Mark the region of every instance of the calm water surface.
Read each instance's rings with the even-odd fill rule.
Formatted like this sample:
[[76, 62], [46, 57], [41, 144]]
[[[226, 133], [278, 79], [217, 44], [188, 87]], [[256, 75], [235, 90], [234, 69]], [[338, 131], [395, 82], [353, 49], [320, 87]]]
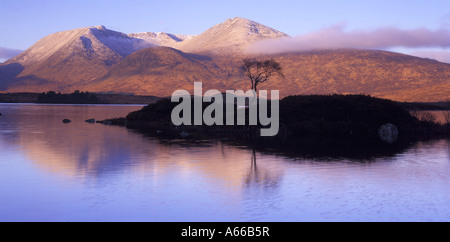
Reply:
[[[361, 160], [327, 157], [313, 158], [289, 157], [226, 144], [219, 141], [187, 142], [181, 140], [164, 140], [150, 137], [119, 127], [85, 123], [86, 119], [93, 118], [100, 119], [123, 116], [142, 107], [137, 106], [66, 105], [0, 104], [0, 171], [0, 221], [450, 221], [450, 145], [446, 139], [412, 144], [396, 154], [380, 155]], [[64, 125], [61, 121], [65, 118], [71, 119], [72, 123]]]

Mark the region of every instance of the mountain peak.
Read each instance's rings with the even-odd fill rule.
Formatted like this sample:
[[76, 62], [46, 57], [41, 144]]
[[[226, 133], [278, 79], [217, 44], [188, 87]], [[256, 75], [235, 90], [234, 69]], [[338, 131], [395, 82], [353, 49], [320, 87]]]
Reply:
[[245, 18], [239, 17], [236, 17], [228, 19], [223, 23], [227, 22], [232, 23], [242, 23], [255, 22], [253, 21]]
[[117, 56], [113, 58], [120, 59], [138, 50], [149, 46], [145, 41], [130, 37], [125, 34], [108, 29], [102, 25], [93, 26], [58, 32], [47, 36], [37, 42], [21, 54], [10, 60], [10, 62], [17, 62], [23, 65], [29, 65], [46, 59], [56, 54], [59, 56], [70, 56], [75, 53], [79, 54], [96, 55], [101, 59], [110, 59], [111, 56]]
[[[91, 80], [100, 76], [107, 72], [111, 66], [118, 63], [128, 55], [136, 51], [149, 46], [148, 42], [130, 37], [125, 34], [108, 29], [100, 25], [58, 32], [44, 37], [29, 48], [3, 65], [9, 65], [15, 68], [6, 72], [15, 74], [14, 78], [26, 83], [35, 90], [60, 90], [62, 83], [71, 82], [86, 81]], [[15, 85], [19, 85], [16, 81]], [[0, 73], [1, 80], [2, 73]]]
[[214, 26], [201, 34], [190, 39], [182, 42], [175, 46], [176, 47], [186, 52], [209, 52], [219, 54], [230, 53], [241, 53], [247, 47], [257, 41], [268, 39], [276, 39], [290, 37], [286, 34], [254, 21], [239, 17], [234, 17]]

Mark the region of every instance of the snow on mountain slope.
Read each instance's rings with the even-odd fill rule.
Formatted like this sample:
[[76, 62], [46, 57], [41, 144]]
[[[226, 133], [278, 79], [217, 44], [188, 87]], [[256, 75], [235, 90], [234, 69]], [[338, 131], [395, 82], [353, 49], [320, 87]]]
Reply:
[[87, 83], [102, 77], [116, 65], [129, 55], [137, 51], [148, 47], [161, 46], [171, 47], [189, 52], [197, 52], [218, 51], [229, 54], [237, 53], [253, 42], [263, 39], [288, 37], [287, 35], [265, 26], [249, 20], [240, 18], [234, 18], [217, 25], [198, 36], [178, 35], [173, 34], [148, 32], [129, 35], [107, 29], [103, 26], [88, 27], [54, 33], [40, 40], [24, 52], [0, 65], [0, 90], [17, 91], [29, 91], [38, 92], [51, 90], [69, 92], [81, 87]]
[[103, 26], [96, 26], [94, 27], [88, 27], [55, 33], [41, 39], [32, 46], [22, 53], [2, 64], [3, 68], [0, 69], [0, 87], [13, 91], [23, 90], [28, 91], [65, 90], [69, 89], [76, 83], [88, 81], [102, 76], [115, 64], [121, 61], [128, 55], [136, 51], [150, 46], [150, 44], [143, 40], [130, 37], [125, 34], [107, 29]]
[[140, 39], [130, 37], [122, 33], [106, 29], [104, 26], [96, 26], [94, 27], [88, 27], [54, 33], [41, 39], [28, 49], [16, 57], [8, 60], [8, 63], [19, 63], [26, 66], [45, 60], [58, 53], [61, 56], [69, 56], [76, 53], [80, 54], [85, 53], [96, 56], [102, 59], [106, 60], [110, 59], [115, 60], [120, 59], [136, 51], [150, 46], [148, 43]]
[[237, 17], [235, 18], [226, 20], [225, 22], [216, 25], [199, 35], [178, 43], [173, 46], [185, 52], [194, 52], [198, 53], [205, 52], [209, 52], [221, 54], [241, 53], [246, 47], [255, 42], [260, 40], [284, 38], [289, 37], [288, 35], [279, 31], [253, 21], [246, 19]]
[[172, 47], [174, 44], [185, 40], [193, 37], [195, 36], [187, 35], [180, 35], [161, 32], [144, 32], [140, 33], [132, 33], [127, 35], [132, 38], [141, 39], [153, 45], [159, 46], [163, 46]]

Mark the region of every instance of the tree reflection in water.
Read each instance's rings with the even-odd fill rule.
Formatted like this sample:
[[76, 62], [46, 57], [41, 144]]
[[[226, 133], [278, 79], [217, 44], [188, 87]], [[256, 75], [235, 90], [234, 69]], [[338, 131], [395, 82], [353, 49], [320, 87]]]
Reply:
[[259, 167], [257, 163], [257, 154], [256, 149], [252, 149], [252, 153], [250, 163], [250, 168], [245, 179], [244, 183], [246, 187], [257, 187], [270, 188], [274, 188], [278, 186], [281, 179], [282, 174], [265, 166]]

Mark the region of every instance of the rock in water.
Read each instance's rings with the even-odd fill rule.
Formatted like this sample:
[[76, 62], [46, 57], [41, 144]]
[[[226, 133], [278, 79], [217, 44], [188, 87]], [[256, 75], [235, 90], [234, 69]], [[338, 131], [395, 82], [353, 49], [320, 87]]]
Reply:
[[180, 133], [180, 137], [181, 135], [184, 139], [185, 138], [189, 136], [191, 135], [187, 132], [184, 132], [184, 131]]
[[72, 121], [68, 119], [63, 119], [63, 123], [70, 123]]
[[398, 136], [399, 133], [396, 125], [388, 123], [388, 124], [383, 125], [379, 128], [378, 133], [380, 139], [388, 143], [392, 143], [397, 140]]

